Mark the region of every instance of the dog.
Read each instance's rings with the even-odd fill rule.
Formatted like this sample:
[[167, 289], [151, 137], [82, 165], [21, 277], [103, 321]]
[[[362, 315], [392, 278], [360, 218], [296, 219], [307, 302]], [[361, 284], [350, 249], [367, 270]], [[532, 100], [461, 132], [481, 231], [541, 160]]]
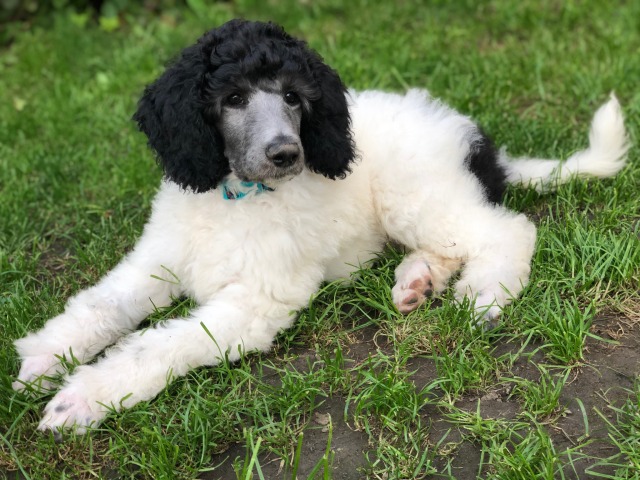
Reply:
[[[14, 342], [22, 362], [14, 389], [55, 388], [53, 375], [64, 373], [63, 359], [80, 362], [45, 408], [39, 429], [59, 435], [62, 428], [73, 428], [80, 434], [101, 422], [109, 411], [127, 408], [157, 395], [173, 379], [197, 367], [214, 365], [226, 358], [235, 362], [244, 351], [269, 349], [276, 334], [294, 323], [296, 311], [304, 307], [323, 282], [346, 277], [375, 257], [389, 240], [398, 243], [409, 252], [397, 268], [391, 298], [401, 314], [416, 310], [428, 295], [441, 293], [454, 273], [463, 269], [454, 286], [458, 301], [470, 300], [474, 322], [493, 321], [527, 283], [536, 239], [535, 227], [524, 215], [508, 210], [499, 203], [507, 183], [527, 185], [546, 191], [576, 176], [612, 177], [624, 166], [628, 143], [620, 106], [614, 95], [594, 114], [588, 147], [566, 160], [512, 159], [496, 147], [474, 122], [418, 89], [403, 94], [347, 91], [338, 75], [313, 50], [275, 24], [234, 20], [208, 32], [184, 51], [142, 95], [134, 117], [165, 173], [140, 241], [118, 266], [95, 285], [70, 299], [63, 313], [47, 322], [42, 329]], [[134, 330], [149, 314], [183, 294], [194, 298], [199, 306], [186, 318], [176, 318], [138, 333]], [[112, 344], [96, 362], [88, 363]]]

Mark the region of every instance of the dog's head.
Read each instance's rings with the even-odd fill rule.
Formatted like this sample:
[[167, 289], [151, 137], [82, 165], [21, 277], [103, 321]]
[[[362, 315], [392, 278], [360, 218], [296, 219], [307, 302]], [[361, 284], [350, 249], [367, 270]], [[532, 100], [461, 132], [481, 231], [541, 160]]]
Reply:
[[215, 188], [224, 177], [233, 172], [242, 180], [269, 184], [299, 174], [305, 165], [312, 171], [332, 179], [345, 177], [355, 156], [344, 86], [336, 72], [322, 62], [321, 57], [303, 42], [286, 34], [281, 27], [274, 24], [234, 20], [204, 34], [196, 44], [185, 49], [177, 60], [153, 83], [145, 89], [134, 118], [148, 139], [167, 177], [184, 188], [202, 192]]

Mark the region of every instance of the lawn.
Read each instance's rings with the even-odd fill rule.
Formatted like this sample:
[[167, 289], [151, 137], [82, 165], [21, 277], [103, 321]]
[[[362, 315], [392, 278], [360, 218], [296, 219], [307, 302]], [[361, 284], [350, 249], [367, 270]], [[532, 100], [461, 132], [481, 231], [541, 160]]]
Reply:
[[[240, 0], [225, 2], [190, 2], [191, 8], [169, 9], [161, 16], [124, 17], [119, 29], [102, 28], [62, 10], [43, 26], [8, 25], [15, 36], [0, 49], [0, 478], [334, 478], [338, 479], [491, 478], [640, 478], [640, 161], [637, 146], [640, 130], [640, 2], [474, 1], [449, 2], [360, 0], [277, 1]], [[327, 284], [301, 313], [294, 327], [280, 335], [270, 353], [251, 354], [238, 363], [197, 370], [173, 383], [155, 399], [114, 415], [86, 436], [67, 435], [61, 444], [35, 430], [50, 393], [27, 397], [10, 389], [20, 364], [11, 343], [62, 311], [67, 297], [99, 280], [136, 243], [162, 175], [130, 117], [143, 88], [161, 73], [164, 64], [207, 29], [237, 16], [280, 22], [290, 33], [305, 38], [351, 87], [399, 91], [418, 85], [479, 121], [489, 135], [514, 154], [564, 158], [586, 145], [591, 115], [614, 89], [622, 104], [632, 143], [628, 166], [616, 178], [602, 181], [573, 181], [550, 195], [523, 189], [509, 189], [505, 201], [509, 207], [526, 213], [540, 228], [530, 283], [519, 300], [505, 310], [499, 327], [489, 331], [473, 328], [466, 309], [454, 306], [450, 291], [406, 317], [398, 313], [390, 302], [394, 268], [402, 254], [392, 248], [347, 284]], [[171, 308], [156, 312], [149, 324], [187, 313], [194, 303], [180, 298]]]

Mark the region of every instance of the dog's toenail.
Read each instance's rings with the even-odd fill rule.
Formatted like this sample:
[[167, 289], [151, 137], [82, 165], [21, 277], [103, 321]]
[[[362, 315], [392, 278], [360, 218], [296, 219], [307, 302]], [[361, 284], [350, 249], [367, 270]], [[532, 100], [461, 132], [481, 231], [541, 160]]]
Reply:
[[60, 431], [49, 428], [48, 427], [46, 431], [45, 429], [45, 434], [47, 431], [50, 432], [53, 437], [55, 443], [62, 443], [63, 441], [63, 436], [61, 432]]

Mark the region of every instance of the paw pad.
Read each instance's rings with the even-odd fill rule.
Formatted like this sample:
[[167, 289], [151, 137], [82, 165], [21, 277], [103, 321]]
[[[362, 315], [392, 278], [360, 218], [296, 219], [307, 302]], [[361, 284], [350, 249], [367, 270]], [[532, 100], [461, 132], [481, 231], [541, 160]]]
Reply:
[[397, 282], [392, 291], [393, 301], [400, 312], [406, 314], [418, 308], [434, 291], [432, 274], [428, 265], [423, 260], [417, 260], [404, 269], [397, 273]]
[[67, 392], [62, 390], [53, 398], [45, 408], [43, 417], [37, 429], [45, 432], [49, 431], [52, 432], [56, 441], [61, 441], [62, 437], [60, 433], [61, 428], [67, 429], [74, 428], [77, 434], [82, 434], [86, 432], [86, 428], [90, 426], [96, 426], [103, 418], [105, 414], [100, 411], [92, 409], [89, 402], [83, 395], [76, 392]]

